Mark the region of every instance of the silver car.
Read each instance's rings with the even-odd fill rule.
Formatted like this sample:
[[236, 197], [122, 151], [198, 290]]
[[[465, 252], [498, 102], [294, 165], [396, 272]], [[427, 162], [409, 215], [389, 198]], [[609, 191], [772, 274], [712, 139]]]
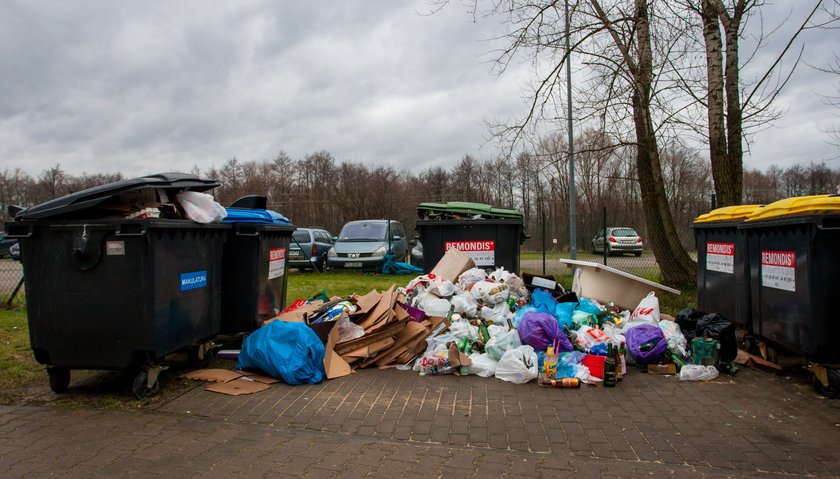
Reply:
[[626, 227], [612, 227], [605, 230], [600, 230], [591, 241], [591, 251], [594, 253], [603, 253], [606, 243], [606, 251], [608, 255], [616, 254], [631, 253], [638, 257], [642, 255], [643, 245], [642, 238], [634, 229]]
[[408, 244], [403, 226], [397, 221], [391, 220], [361, 220], [349, 222], [342, 228], [337, 240], [328, 253], [328, 264], [330, 268], [338, 268], [368, 270], [381, 270], [385, 255], [390, 252], [398, 262], [405, 262], [408, 254]]
[[333, 244], [333, 237], [328, 231], [322, 228], [314, 227], [308, 228], [297, 228], [294, 232], [291, 239], [289, 247], [289, 268], [296, 268], [300, 271], [307, 269], [315, 269], [319, 271], [324, 271], [327, 259], [327, 253]]

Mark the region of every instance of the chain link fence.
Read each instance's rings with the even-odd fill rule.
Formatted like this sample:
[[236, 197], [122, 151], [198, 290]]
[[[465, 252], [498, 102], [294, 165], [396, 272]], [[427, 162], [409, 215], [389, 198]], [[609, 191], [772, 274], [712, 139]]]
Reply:
[[0, 261], [0, 302], [5, 306], [22, 302], [24, 294], [23, 281], [23, 269], [20, 261], [9, 258], [2, 258]]

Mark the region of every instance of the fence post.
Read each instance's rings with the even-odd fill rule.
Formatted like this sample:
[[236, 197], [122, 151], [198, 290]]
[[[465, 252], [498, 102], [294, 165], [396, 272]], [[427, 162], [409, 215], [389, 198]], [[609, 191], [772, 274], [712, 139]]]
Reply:
[[541, 215], [542, 235], [542, 274], [545, 275], [546, 273], [546, 226], [545, 215], [544, 211]]
[[605, 205], [603, 208], [603, 235], [602, 244], [603, 260], [603, 264], [606, 266], [608, 262], [607, 257], [608, 259], [607, 223], [607, 208]]

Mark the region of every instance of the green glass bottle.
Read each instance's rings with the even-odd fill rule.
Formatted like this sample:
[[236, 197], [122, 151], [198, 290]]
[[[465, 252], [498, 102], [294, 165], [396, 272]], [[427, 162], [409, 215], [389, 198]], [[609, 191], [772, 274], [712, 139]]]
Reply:
[[608, 344], [608, 350], [607, 355], [604, 362], [604, 372], [603, 383], [604, 387], [612, 387], [616, 386], [617, 378], [616, 373], [617, 363], [616, 365], [613, 349], [611, 344]]

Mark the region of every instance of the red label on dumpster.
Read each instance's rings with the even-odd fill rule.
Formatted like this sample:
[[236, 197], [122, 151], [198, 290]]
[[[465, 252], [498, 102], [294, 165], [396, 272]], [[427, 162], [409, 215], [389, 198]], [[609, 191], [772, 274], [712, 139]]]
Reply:
[[706, 245], [706, 271], [714, 271], [731, 274], [734, 274], [734, 259], [735, 247], [734, 243], [718, 242], [708, 242]]
[[448, 251], [451, 249], [456, 249], [472, 258], [477, 267], [495, 266], [495, 241], [491, 240], [479, 240], [477, 241], [450, 241], [444, 242], [444, 252]]
[[273, 279], [282, 276], [285, 271], [286, 248], [271, 248], [269, 251], [269, 258], [268, 279]]
[[761, 250], [761, 276], [762, 286], [789, 291], [795, 291], [795, 264], [796, 260], [794, 251]]

